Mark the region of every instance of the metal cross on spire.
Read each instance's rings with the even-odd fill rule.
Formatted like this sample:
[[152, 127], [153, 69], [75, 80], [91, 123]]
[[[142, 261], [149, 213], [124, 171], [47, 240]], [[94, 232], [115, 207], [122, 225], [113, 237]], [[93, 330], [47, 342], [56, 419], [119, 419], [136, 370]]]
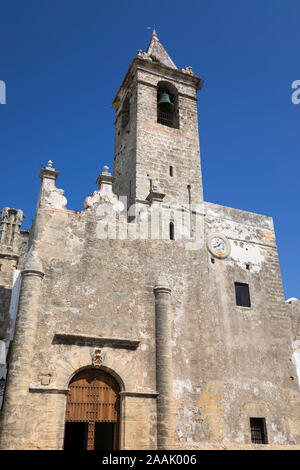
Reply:
[[148, 26], [147, 29], [152, 29], [153, 27], [153, 31], [152, 34], [156, 34], [156, 27], [157, 29], [160, 27], [155, 24], [157, 23], [154, 23], [153, 26]]

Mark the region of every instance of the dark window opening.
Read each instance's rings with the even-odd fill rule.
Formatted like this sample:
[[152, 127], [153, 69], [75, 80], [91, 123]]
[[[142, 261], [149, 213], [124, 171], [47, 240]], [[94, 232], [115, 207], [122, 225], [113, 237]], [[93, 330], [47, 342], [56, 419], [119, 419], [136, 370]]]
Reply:
[[237, 306], [250, 307], [251, 307], [250, 299], [249, 286], [248, 284], [240, 283], [235, 283], [236, 304]]
[[172, 222], [170, 222], [169, 228], [170, 240], [175, 240], [175, 238], [174, 223]]
[[188, 202], [190, 206], [191, 204], [191, 185], [187, 185], [188, 193]]
[[250, 418], [251, 439], [251, 442], [257, 444], [268, 444], [267, 435], [266, 423], [265, 418]]
[[173, 168], [171, 165], [169, 168], [169, 173], [172, 178], [173, 176]]

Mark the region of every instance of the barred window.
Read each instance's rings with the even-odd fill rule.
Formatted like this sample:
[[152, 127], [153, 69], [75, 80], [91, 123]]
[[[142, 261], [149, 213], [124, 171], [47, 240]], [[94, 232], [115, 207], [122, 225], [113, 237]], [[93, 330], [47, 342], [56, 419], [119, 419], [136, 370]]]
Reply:
[[255, 444], [268, 444], [267, 435], [266, 423], [265, 418], [250, 418], [251, 439], [251, 442]]

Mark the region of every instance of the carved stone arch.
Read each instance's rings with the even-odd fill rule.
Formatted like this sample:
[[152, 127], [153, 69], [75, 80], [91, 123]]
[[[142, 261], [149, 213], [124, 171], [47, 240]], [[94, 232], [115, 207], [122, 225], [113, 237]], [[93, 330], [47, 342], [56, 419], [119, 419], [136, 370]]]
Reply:
[[69, 382], [70, 383], [75, 376], [80, 372], [84, 371], [85, 370], [93, 370], [97, 371], [98, 370], [103, 371], [112, 376], [118, 384], [121, 392], [125, 391], [125, 385], [122, 379], [119, 375], [119, 374], [115, 372], [116, 371], [112, 369], [103, 365], [99, 367], [94, 367], [91, 365], [86, 365], [73, 372], [70, 377]]
[[164, 80], [163, 81], [159, 81], [157, 84], [157, 89], [165, 90], [172, 94], [177, 95], [178, 95], [178, 91], [176, 86], [172, 83]]
[[[55, 384], [58, 388], [67, 390], [71, 379], [77, 372], [83, 369], [92, 367], [92, 359], [95, 349], [96, 348], [80, 350], [70, 350], [69, 354], [59, 360], [56, 369], [57, 371], [55, 379]], [[134, 375], [128, 367], [126, 361], [120, 361], [119, 357], [115, 355], [112, 351], [102, 348], [102, 361], [101, 368], [109, 373], [114, 377], [115, 377], [120, 386], [122, 391], [131, 391], [135, 390], [135, 384]]]

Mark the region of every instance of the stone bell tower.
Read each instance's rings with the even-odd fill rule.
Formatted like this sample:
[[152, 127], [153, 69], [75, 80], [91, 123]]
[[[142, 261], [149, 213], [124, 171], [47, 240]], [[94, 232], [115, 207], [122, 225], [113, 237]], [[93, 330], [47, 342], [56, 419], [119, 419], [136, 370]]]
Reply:
[[164, 204], [174, 207], [188, 206], [194, 210], [203, 200], [197, 113], [197, 93], [204, 81], [193, 73], [191, 67], [179, 70], [169, 56], [160, 42], [154, 29], [148, 49], [144, 54], [140, 49], [132, 62], [112, 104], [116, 111], [115, 132], [114, 173], [115, 181], [113, 190], [119, 197], [126, 196], [128, 205], [137, 204], [147, 204], [146, 198], [150, 190], [156, 188], [165, 195]]

